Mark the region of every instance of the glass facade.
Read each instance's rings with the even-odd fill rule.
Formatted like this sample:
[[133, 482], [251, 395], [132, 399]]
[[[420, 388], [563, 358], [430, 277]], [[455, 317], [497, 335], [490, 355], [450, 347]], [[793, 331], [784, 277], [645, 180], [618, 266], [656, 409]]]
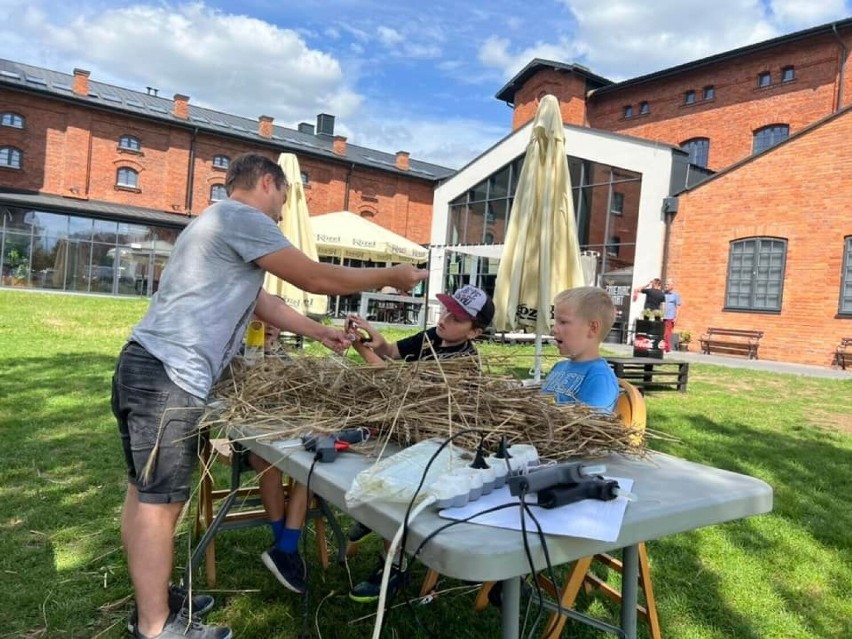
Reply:
[[2, 258], [2, 275], [0, 283], [3, 287], [18, 287], [107, 294], [148, 296], [157, 290], [160, 277], [179, 233], [179, 229], [78, 216], [24, 208], [0, 206], [0, 254]]
[[[581, 250], [599, 252], [598, 274], [633, 266], [642, 174], [568, 155], [568, 162], [578, 234]], [[449, 203], [446, 245], [503, 244], [519, 176], [525, 159], [522, 155]], [[446, 254], [444, 291], [453, 291], [465, 284], [471, 283], [493, 295], [499, 259], [475, 256], [448, 250]]]

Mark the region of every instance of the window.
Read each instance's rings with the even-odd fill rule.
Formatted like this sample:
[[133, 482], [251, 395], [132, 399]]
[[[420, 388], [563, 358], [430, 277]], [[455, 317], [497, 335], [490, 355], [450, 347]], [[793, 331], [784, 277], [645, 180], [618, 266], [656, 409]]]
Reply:
[[648, 101], [644, 101], [639, 103], [639, 114], [642, 115], [646, 115], [650, 113], [650, 107]]
[[0, 150], [0, 167], [3, 167], [17, 169], [21, 169], [22, 161], [22, 151], [14, 147], [2, 147]]
[[684, 94], [684, 104], [691, 104], [695, 103], [696, 97], [694, 90], [687, 90]]
[[22, 129], [24, 128], [24, 117], [18, 114], [11, 112], [4, 112], [0, 118], [0, 126]]
[[227, 198], [226, 190], [224, 184], [215, 184], [211, 186], [210, 199], [213, 203]]
[[726, 309], [761, 311], [780, 311], [785, 270], [787, 240], [768, 237], [732, 241], [730, 247], [725, 304]]
[[846, 315], [852, 315], [852, 235], [845, 238], [843, 269], [842, 274], [839, 313]]
[[625, 118], [629, 118], [633, 116], [633, 109], [632, 105], [625, 105], [623, 108], [623, 117]]
[[766, 71], [767, 72], [762, 72], [758, 74], [757, 81], [757, 86], [761, 88], [763, 87], [767, 87], [771, 85], [771, 76], [770, 72]]
[[709, 144], [710, 142], [708, 138], [693, 138], [682, 143], [680, 148], [689, 153], [689, 163], [706, 168], [708, 166], [709, 150]]
[[758, 153], [767, 149], [785, 140], [789, 137], [789, 126], [785, 124], [775, 124], [761, 128], [754, 132], [753, 143], [753, 153]]
[[715, 87], [712, 85], [708, 85], [703, 88], [703, 100], [711, 100], [715, 99]]
[[141, 150], [141, 145], [139, 139], [133, 136], [129, 135], [122, 135], [119, 140], [119, 148], [123, 150], [133, 151], [138, 152]]
[[309, 185], [309, 175], [307, 172], [303, 171], [300, 174], [302, 185], [305, 186]]
[[617, 257], [619, 253], [620, 245], [620, 236], [611, 236], [606, 248], [607, 254], [608, 256]]
[[116, 186], [121, 187], [134, 189], [138, 188], [138, 172], [131, 168], [126, 167], [118, 169]]
[[795, 68], [792, 66], [787, 66], [782, 68], [781, 73], [781, 82], [789, 82], [795, 79]]
[[230, 161], [228, 156], [224, 155], [215, 155], [213, 158], [213, 167], [219, 169], [228, 170]]
[[617, 215], [623, 215], [624, 209], [624, 193], [618, 192], [613, 192], [610, 210], [611, 213]]

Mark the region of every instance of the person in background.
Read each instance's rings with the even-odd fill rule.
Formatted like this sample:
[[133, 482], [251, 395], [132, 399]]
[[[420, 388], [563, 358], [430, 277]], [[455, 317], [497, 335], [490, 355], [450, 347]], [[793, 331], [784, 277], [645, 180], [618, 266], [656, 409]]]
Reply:
[[[353, 347], [367, 363], [381, 366], [388, 360], [413, 361], [451, 358], [476, 355], [474, 340], [486, 329], [493, 319], [495, 311], [494, 303], [485, 292], [474, 286], [466, 285], [452, 295], [440, 294], [436, 296], [445, 309], [436, 326], [390, 344], [365, 320], [355, 315], [348, 316], [347, 329], [354, 338]], [[363, 603], [370, 603], [378, 600], [385, 561], [382, 556], [376, 569], [369, 577], [352, 588], [349, 595], [352, 600]], [[348, 535], [351, 543], [359, 543], [373, 531], [357, 521], [350, 530]], [[400, 552], [389, 580], [389, 592], [399, 588], [402, 557]], [[367, 333], [368, 341], [361, 343], [361, 330]], [[384, 541], [385, 555], [389, 547], [389, 541]]]
[[577, 287], [559, 293], [554, 300], [554, 326], [551, 332], [555, 339], [559, 354], [567, 359], [556, 364], [549, 373], [543, 383], [541, 393], [554, 396], [557, 403], [582, 403], [605, 412], [613, 412], [619, 393], [618, 381], [608, 363], [600, 355], [600, 344], [611, 328], [615, 318], [615, 308], [609, 295], [605, 290], [595, 287]]
[[664, 303], [664, 312], [663, 316], [664, 322], [664, 330], [665, 352], [671, 352], [672, 337], [680, 307], [682, 303], [680, 294], [674, 290], [674, 280], [668, 278], [666, 281], [664, 294], [665, 298]]
[[203, 624], [194, 613], [212, 608], [212, 597], [199, 600], [169, 586], [174, 554], [174, 534], [177, 520], [190, 494], [193, 468], [201, 443], [199, 424], [211, 388], [238, 350], [252, 314], [281, 329], [311, 337], [336, 351], [350, 345], [343, 331], [313, 322], [262, 289], [266, 271], [308, 292], [345, 295], [388, 285], [408, 290], [427, 277], [427, 272], [406, 264], [388, 268], [351, 268], [315, 262], [291, 245], [277, 226], [288, 188], [282, 168], [266, 156], [248, 152], [232, 160], [224, 181], [228, 198], [211, 205], [180, 234], [146, 314], [134, 328], [120, 354], [113, 379], [111, 407], [117, 421], [128, 471], [128, 487], [122, 512], [121, 534], [137, 605], [129, 620], [134, 639], [231, 639], [231, 629]]
[[644, 308], [650, 310], [659, 310], [665, 300], [665, 296], [662, 290], [662, 281], [658, 278], [654, 278], [644, 287], [634, 289], [633, 296], [633, 301], [636, 301], [640, 293], [646, 296], [644, 304]]

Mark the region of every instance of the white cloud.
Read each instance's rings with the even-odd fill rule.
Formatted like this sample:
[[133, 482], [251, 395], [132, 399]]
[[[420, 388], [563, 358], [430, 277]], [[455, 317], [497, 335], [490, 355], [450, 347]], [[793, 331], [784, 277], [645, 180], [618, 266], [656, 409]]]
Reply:
[[555, 43], [538, 42], [534, 44], [516, 52], [510, 52], [511, 41], [507, 38], [492, 36], [485, 40], [479, 49], [478, 56], [479, 61], [486, 66], [499, 69], [504, 78], [512, 77], [534, 58], [570, 62], [581, 52], [576, 45], [565, 38], [561, 38]]
[[380, 42], [386, 46], [392, 47], [404, 42], [405, 38], [397, 30], [383, 26], [378, 26], [377, 33]]
[[786, 30], [796, 30], [818, 25], [848, 16], [848, 11], [844, 0], [821, 0], [817, 2], [806, 2], [802, 0], [772, 0], [770, 4], [772, 13]]

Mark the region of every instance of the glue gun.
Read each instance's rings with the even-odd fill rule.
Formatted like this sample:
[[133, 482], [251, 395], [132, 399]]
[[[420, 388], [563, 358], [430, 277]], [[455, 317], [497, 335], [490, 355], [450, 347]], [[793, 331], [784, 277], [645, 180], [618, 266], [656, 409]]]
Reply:
[[623, 494], [617, 481], [604, 479], [600, 477], [592, 477], [579, 482], [557, 485], [537, 492], [537, 505], [547, 510], [586, 499], [595, 499], [603, 501], [610, 501]]
[[605, 466], [598, 464], [593, 465], [576, 462], [566, 462], [533, 470], [527, 474], [511, 476], [508, 481], [511, 495], [519, 496], [523, 493], [535, 493], [553, 487], [569, 484], [576, 484], [586, 480], [590, 477], [603, 474], [606, 470]]
[[352, 429], [345, 429], [333, 434], [324, 435], [320, 434], [307, 434], [302, 436], [302, 441], [306, 451], [315, 452], [315, 458], [322, 463], [329, 463], [336, 460], [338, 452], [350, 449], [351, 444], [357, 444], [369, 439], [369, 431], [364, 428], [356, 428]]

